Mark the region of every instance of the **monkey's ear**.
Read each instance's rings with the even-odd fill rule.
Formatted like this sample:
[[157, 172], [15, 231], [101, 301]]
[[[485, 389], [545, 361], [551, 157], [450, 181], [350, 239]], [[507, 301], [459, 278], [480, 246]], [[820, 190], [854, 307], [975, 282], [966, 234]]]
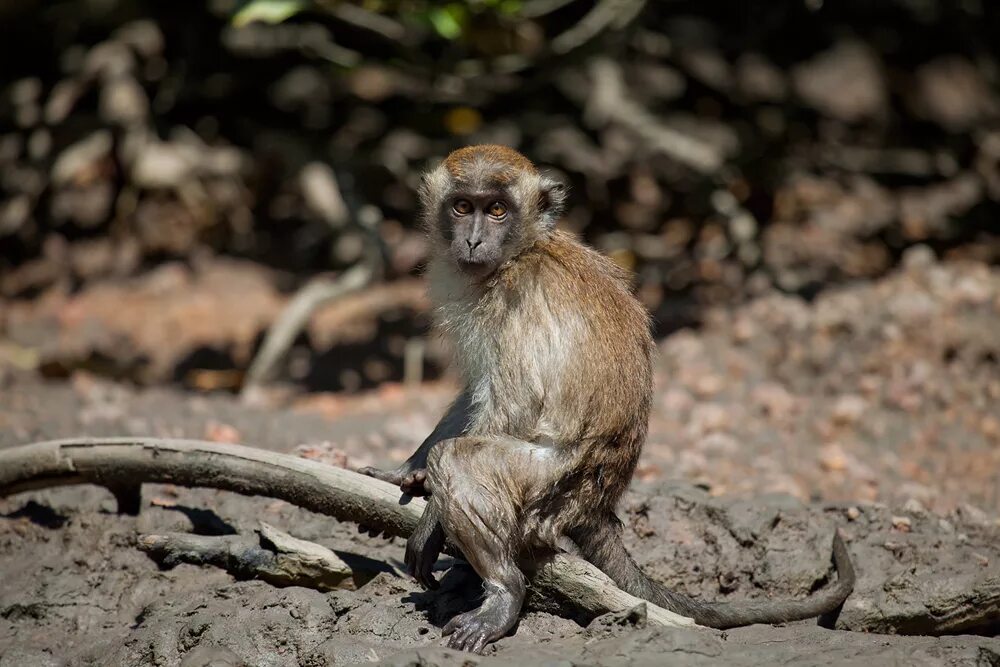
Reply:
[[541, 221], [546, 228], [552, 228], [563, 212], [567, 193], [567, 185], [548, 175], [541, 175], [539, 185], [539, 209]]

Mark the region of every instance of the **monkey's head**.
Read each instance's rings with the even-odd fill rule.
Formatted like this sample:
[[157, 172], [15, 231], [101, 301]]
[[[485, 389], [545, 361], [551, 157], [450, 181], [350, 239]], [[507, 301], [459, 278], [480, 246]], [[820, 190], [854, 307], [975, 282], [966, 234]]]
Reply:
[[513, 149], [497, 145], [477, 145], [459, 149], [451, 153], [442, 164], [425, 175], [420, 192], [425, 226], [438, 255], [447, 257], [461, 270], [475, 279], [483, 279], [493, 274], [502, 264], [550, 233], [561, 212], [565, 197], [565, 186], [538, 171], [532, 162]]

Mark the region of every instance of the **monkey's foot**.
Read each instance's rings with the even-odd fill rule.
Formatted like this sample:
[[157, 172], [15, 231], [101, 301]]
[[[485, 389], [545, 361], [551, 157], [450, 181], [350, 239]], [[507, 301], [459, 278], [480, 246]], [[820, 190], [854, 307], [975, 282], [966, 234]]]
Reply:
[[503, 636], [513, 623], [495, 609], [487, 609], [485, 605], [478, 609], [455, 616], [443, 629], [443, 635], [450, 636], [447, 645], [451, 648], [481, 654], [487, 644], [498, 639]]

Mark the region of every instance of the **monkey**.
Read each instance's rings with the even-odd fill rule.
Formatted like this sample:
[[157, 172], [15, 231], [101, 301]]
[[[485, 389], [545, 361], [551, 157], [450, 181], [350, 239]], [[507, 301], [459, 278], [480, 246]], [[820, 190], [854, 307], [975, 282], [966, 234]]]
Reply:
[[646, 437], [653, 390], [654, 344], [648, 312], [633, 295], [629, 273], [555, 225], [565, 202], [566, 188], [512, 148], [478, 144], [458, 149], [425, 175], [419, 192], [422, 221], [429, 245], [427, 273], [436, 329], [450, 339], [464, 388], [431, 434], [404, 464], [393, 470], [362, 468], [362, 473], [400, 485], [404, 493], [429, 496], [426, 508], [406, 546], [406, 568], [425, 589], [438, 587], [431, 570], [447, 539], [456, 546], [483, 581], [484, 596], [480, 607], [453, 617], [442, 629], [450, 647], [478, 653], [510, 630], [519, 618], [530, 573], [558, 552], [560, 543], [569, 537], [581, 555], [629, 593], [715, 628], [806, 619], [837, 609], [854, 588], [855, 573], [840, 533], [833, 535], [833, 559], [838, 575], [836, 583], [806, 599], [706, 603], [672, 591], [645, 575], [623, 545], [623, 527], [615, 511], [630, 482]]

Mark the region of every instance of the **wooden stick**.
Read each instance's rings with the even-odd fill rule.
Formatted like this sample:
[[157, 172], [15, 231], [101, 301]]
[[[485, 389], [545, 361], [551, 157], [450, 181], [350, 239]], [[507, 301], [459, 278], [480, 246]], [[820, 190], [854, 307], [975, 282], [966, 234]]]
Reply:
[[[425, 500], [400, 495], [399, 488], [354, 472], [289, 455], [239, 445], [186, 440], [139, 438], [83, 438], [35, 443], [0, 451], [0, 496], [56, 486], [90, 483], [112, 488], [147, 483], [168, 483], [182, 486], [218, 488], [243, 494], [270, 496], [340, 520], [360, 523], [387, 534], [404, 537], [411, 533], [424, 510]], [[563, 600], [595, 614], [626, 610], [645, 603], [649, 622], [672, 627], [696, 627], [693, 621], [621, 591], [602, 573], [588, 563], [574, 557], [558, 556], [535, 576], [531, 584], [540, 594]]]
[[277, 586], [301, 586], [323, 591], [335, 590], [355, 574], [347, 563], [329, 549], [318, 544], [296, 538], [261, 521], [256, 535], [202, 535], [172, 532], [139, 536], [138, 547], [166, 566], [187, 563], [221, 567], [239, 578], [257, 578]]

